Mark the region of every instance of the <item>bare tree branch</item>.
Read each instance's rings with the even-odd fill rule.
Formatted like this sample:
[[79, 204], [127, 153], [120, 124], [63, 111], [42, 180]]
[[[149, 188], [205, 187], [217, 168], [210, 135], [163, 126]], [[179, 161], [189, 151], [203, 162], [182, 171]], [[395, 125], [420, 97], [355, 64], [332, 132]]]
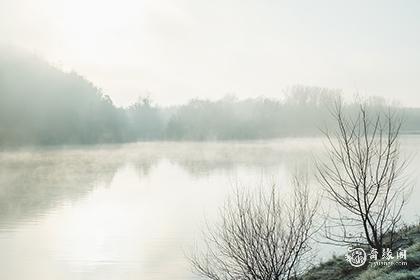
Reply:
[[352, 244], [368, 245], [382, 253], [385, 243], [391, 246], [394, 240], [395, 230], [401, 219], [401, 211], [406, 202], [407, 185], [401, 178], [406, 166], [406, 161], [401, 160], [398, 140], [402, 122], [395, 113], [390, 110], [371, 113], [367, 105], [359, 105], [358, 112], [355, 116], [351, 117], [344, 113], [341, 100], [336, 103], [332, 113], [338, 127], [334, 132], [326, 131], [325, 135], [328, 141], [328, 159], [317, 163], [317, 176], [319, 181], [328, 195], [337, 205], [338, 209], [334, 214], [329, 216], [326, 225], [326, 236], [330, 241], [343, 245]]
[[295, 279], [305, 268], [305, 258], [311, 249], [310, 240], [315, 232], [314, 221], [318, 203], [311, 201], [308, 188], [307, 179], [296, 176], [293, 181], [294, 189], [292, 197], [290, 202], [280, 199], [274, 185], [268, 195], [262, 191], [254, 195], [248, 192], [237, 190], [233, 198], [229, 199], [221, 211], [221, 223], [215, 226], [208, 227], [204, 237], [205, 247], [203, 252], [196, 254], [190, 259], [196, 273], [209, 279], [218, 280], [258, 279], [266, 280]]

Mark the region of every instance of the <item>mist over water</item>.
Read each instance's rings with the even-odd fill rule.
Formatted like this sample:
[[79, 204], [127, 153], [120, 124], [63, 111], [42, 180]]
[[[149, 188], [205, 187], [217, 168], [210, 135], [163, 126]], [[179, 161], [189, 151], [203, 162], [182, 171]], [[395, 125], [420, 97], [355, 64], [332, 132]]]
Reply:
[[420, 39], [420, 1], [354, 1], [135, 0], [0, 0], [0, 280], [58, 280], [277, 279], [323, 280], [350, 279], [420, 279], [419, 147], [420, 143]]
[[[296, 168], [311, 168], [311, 161], [314, 156], [323, 157], [323, 138], [289, 138], [280, 140], [212, 143], [151, 142], [134, 144], [81, 147], [27, 149], [0, 152], [0, 245], [1, 279], [122, 279], [191, 279], [195, 279], [186, 258], [189, 250], [199, 243], [197, 239], [206, 219], [212, 221], [228, 195], [237, 187], [249, 189], [274, 184], [284, 193], [288, 192], [289, 181]], [[415, 221], [419, 219], [416, 203], [420, 198], [419, 190], [415, 190], [412, 194], [404, 216], [407, 221]], [[420, 136], [407, 136], [402, 138], [403, 154], [414, 155], [420, 142]], [[327, 259], [332, 251], [339, 252], [343, 249], [318, 245], [317, 258]], [[412, 157], [413, 171], [420, 163], [419, 157]], [[312, 180], [311, 187], [315, 194], [320, 192], [316, 183]]]

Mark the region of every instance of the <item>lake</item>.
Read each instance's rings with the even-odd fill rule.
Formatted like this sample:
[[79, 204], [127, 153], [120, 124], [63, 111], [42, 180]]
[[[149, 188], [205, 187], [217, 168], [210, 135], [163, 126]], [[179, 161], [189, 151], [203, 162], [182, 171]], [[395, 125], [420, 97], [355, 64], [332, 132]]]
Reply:
[[[288, 191], [290, 179], [295, 170], [304, 168], [313, 171], [313, 157], [323, 157], [323, 138], [289, 138], [278, 140], [266, 141], [197, 143], [193, 142], [154, 142], [117, 145], [89, 146], [80, 147], [25, 149], [0, 152], [0, 279], [15, 280], [40, 279], [44, 280], [71, 279], [149, 279], [197, 279], [192, 273], [186, 257], [199, 241], [200, 232], [206, 222], [216, 218], [217, 210], [234, 188], [252, 188], [274, 184], [284, 192]], [[411, 158], [410, 173], [416, 186], [420, 161], [416, 154], [420, 145], [420, 136], [405, 136], [402, 140], [402, 152]], [[408, 222], [418, 221], [420, 194], [419, 188], [415, 188], [403, 215]], [[320, 248], [319, 258], [327, 258], [331, 251], [341, 252], [338, 248]], [[320, 192], [316, 183], [312, 182], [312, 190], [316, 193]]]

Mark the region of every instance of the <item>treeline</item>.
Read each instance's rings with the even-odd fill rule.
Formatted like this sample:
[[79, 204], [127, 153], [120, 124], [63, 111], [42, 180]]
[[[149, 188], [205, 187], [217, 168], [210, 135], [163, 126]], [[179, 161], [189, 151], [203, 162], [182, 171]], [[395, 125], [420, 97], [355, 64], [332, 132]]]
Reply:
[[110, 98], [105, 95], [91, 83], [76, 73], [65, 73], [51, 66], [35, 56], [7, 50], [2, 52], [0, 56], [0, 143], [9, 145], [40, 144], [56, 144], [89, 143], [124, 141], [126, 130], [125, 110], [114, 107]]
[[[36, 145], [81, 144], [124, 142], [144, 140], [216, 140], [272, 138], [286, 136], [310, 136], [319, 134], [319, 124], [324, 123], [327, 127], [330, 121], [328, 110], [334, 100], [341, 94], [339, 90], [299, 86], [289, 89], [282, 101], [263, 97], [243, 100], [239, 100], [231, 95], [217, 101], [195, 99], [182, 106], [162, 107], [156, 105], [148, 98], [139, 98], [138, 102], [127, 108], [119, 108], [114, 105], [111, 99], [89, 81], [74, 72], [66, 73], [50, 65], [36, 56], [8, 50], [0, 50], [0, 145]], [[406, 131], [413, 132], [420, 131], [420, 109], [406, 110]], [[376, 98], [369, 101], [374, 106], [384, 106], [384, 100]], [[349, 110], [354, 105], [348, 104]]]

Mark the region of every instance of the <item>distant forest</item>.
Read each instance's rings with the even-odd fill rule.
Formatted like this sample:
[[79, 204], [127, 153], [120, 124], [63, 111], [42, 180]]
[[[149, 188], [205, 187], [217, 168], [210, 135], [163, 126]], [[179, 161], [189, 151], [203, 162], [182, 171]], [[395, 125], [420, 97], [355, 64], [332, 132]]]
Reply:
[[[182, 106], [161, 107], [155, 104], [148, 98], [141, 98], [134, 104], [126, 108], [115, 107], [110, 97], [86, 79], [74, 72], [68, 73], [55, 68], [34, 55], [8, 50], [0, 50], [0, 146], [82, 144], [130, 142], [148, 140], [194, 140], [203, 141], [207, 140], [262, 139], [289, 136], [310, 136], [319, 135], [321, 126], [328, 127], [331, 123], [328, 109], [341, 93], [337, 90], [314, 87], [299, 86], [291, 87], [282, 100], [278, 100], [261, 97], [251, 99], [239, 100], [231, 95], [217, 101], [195, 99]], [[404, 133], [415, 133], [420, 131], [420, 109], [412, 108], [404, 108]], [[378, 98], [370, 98], [367, 102], [374, 107], [383, 108], [386, 104], [385, 100]], [[351, 110], [358, 104], [346, 104], [346, 109]]]

